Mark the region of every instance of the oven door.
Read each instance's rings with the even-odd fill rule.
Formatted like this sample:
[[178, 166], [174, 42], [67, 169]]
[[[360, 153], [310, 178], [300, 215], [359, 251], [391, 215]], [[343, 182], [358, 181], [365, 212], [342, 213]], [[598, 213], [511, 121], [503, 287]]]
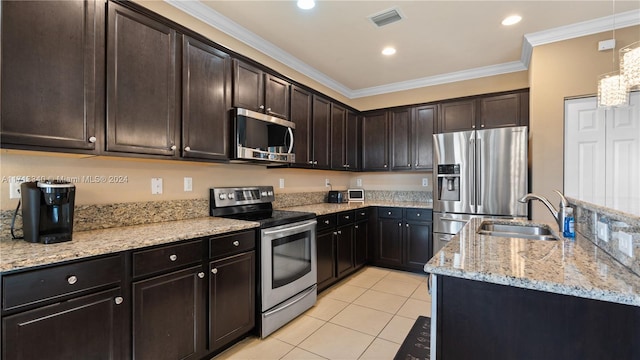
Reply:
[[316, 246], [316, 220], [314, 219], [265, 229], [261, 230], [261, 277], [262, 311], [268, 310], [301, 292], [317, 283]]

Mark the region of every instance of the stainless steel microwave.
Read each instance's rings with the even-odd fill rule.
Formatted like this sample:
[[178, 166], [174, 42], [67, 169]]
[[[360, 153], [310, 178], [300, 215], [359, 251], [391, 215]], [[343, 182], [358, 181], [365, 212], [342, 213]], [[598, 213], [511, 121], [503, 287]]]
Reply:
[[295, 123], [286, 120], [245, 109], [239, 108], [234, 111], [234, 160], [239, 161], [271, 162], [282, 163], [291, 163], [295, 162], [295, 155], [293, 152]]

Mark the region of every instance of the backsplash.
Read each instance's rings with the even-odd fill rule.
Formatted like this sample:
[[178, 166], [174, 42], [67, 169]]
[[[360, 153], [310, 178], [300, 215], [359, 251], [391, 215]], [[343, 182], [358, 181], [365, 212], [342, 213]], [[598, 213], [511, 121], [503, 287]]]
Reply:
[[[209, 216], [209, 199], [201, 199], [139, 202], [93, 205], [76, 205], [74, 212], [74, 231], [84, 231], [109, 228], [197, 218]], [[273, 205], [276, 209], [289, 207], [322, 203], [327, 201], [327, 192], [306, 192], [302, 193], [277, 193]], [[365, 197], [371, 200], [431, 202], [431, 192], [413, 191], [367, 191]], [[0, 240], [11, 239], [10, 227], [15, 210], [0, 211]], [[16, 218], [15, 229], [22, 229], [22, 220], [20, 214]], [[16, 235], [21, 236], [23, 231], [17, 230]]]
[[[576, 208], [576, 231], [591, 241], [614, 258], [640, 276], [640, 217], [635, 216], [611, 209], [574, 199], [569, 198], [570, 203]], [[632, 249], [633, 257], [630, 257], [619, 249], [620, 240], [619, 235], [621, 231], [632, 236]], [[605, 241], [599, 238], [597, 232], [597, 223], [600, 222], [606, 224], [609, 240]]]

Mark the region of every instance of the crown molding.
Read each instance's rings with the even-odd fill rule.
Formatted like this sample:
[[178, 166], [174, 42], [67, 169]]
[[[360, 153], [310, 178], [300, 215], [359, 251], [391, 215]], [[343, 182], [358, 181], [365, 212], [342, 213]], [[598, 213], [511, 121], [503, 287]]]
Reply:
[[533, 48], [537, 46], [613, 30], [623, 28], [631, 26], [640, 25], [640, 10], [634, 10], [591, 20], [524, 35], [520, 61], [512, 62], [477, 68], [394, 83], [354, 90], [333, 79], [254, 33], [249, 31], [233, 21], [197, 0], [163, 0], [168, 4], [242, 42], [281, 63], [350, 99], [383, 94], [473, 79], [527, 70], [530, 64]]

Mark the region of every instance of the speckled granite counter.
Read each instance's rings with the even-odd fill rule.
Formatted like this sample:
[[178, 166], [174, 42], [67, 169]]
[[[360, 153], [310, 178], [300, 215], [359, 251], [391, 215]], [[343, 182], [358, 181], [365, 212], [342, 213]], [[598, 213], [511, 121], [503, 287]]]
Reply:
[[299, 206], [291, 207], [287, 207], [285, 210], [310, 212], [314, 213], [318, 216], [328, 214], [357, 209], [360, 208], [373, 206], [390, 207], [417, 208], [432, 209], [433, 205], [432, 202], [421, 202], [387, 201], [377, 201], [367, 201], [363, 203], [353, 202], [355, 203], [323, 203]]
[[219, 234], [258, 227], [259, 223], [214, 217], [207, 217], [189, 220], [173, 221], [142, 225], [119, 227], [101, 230], [74, 232], [72, 241], [46, 245], [37, 243], [33, 244], [22, 240], [6, 240], [0, 241], [0, 272], [50, 264], [71, 260], [140, 248], [194, 238]]
[[558, 241], [547, 241], [497, 237], [477, 234], [476, 230], [483, 220], [475, 218], [471, 220], [453, 239], [424, 266], [424, 271], [430, 273], [568, 295], [631, 305], [640, 306], [640, 278], [590, 241], [578, 234], [575, 240], [565, 239]]

